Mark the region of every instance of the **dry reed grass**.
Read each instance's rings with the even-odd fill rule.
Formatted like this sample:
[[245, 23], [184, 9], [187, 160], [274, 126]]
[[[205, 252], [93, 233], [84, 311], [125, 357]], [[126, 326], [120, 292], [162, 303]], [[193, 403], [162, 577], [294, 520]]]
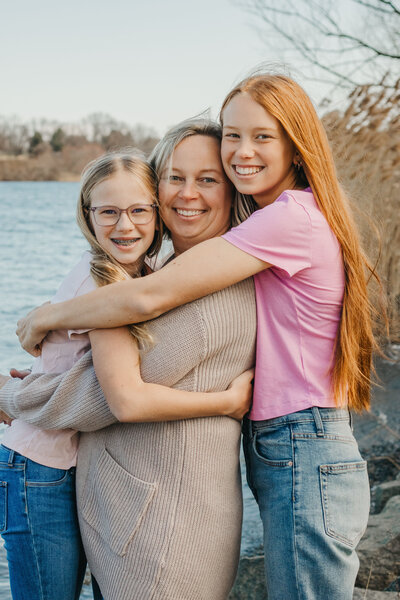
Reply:
[[[323, 119], [333, 150], [340, 180], [354, 202], [356, 219], [359, 224], [364, 247], [373, 261], [378, 258], [380, 245], [381, 253], [377, 271], [385, 284], [390, 325], [390, 337], [392, 342], [400, 342], [400, 173], [400, 79], [390, 93], [375, 86], [364, 86], [356, 89], [350, 94], [348, 107], [344, 112], [334, 111], [326, 114]], [[373, 231], [373, 224], [378, 229], [380, 241]]]

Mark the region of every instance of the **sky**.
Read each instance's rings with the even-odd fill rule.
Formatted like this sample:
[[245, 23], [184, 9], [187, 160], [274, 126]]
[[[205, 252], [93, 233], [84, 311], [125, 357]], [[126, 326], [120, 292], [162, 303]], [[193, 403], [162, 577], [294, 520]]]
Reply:
[[[169, 126], [211, 108], [211, 116], [216, 116], [222, 100], [231, 87], [262, 62], [283, 63], [285, 58], [278, 46], [274, 52], [267, 48], [256, 30], [254, 18], [232, 0], [38, 0], [0, 0], [2, 20], [0, 39], [0, 116], [10, 117], [14, 115], [25, 121], [42, 117], [63, 122], [75, 122], [94, 112], [106, 113], [118, 120], [134, 125], [140, 123], [153, 128], [161, 136]], [[317, 86], [300, 81], [315, 101], [322, 97]], [[289, 65], [291, 74], [296, 75], [296, 65]]]

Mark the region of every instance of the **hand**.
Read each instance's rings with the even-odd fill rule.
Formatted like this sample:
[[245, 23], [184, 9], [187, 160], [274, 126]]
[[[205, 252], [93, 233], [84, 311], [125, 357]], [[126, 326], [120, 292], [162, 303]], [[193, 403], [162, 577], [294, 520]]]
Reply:
[[4, 411], [0, 410], [0, 422], [1, 422], [7, 425], [11, 425], [11, 422], [14, 420], [8, 416]]
[[249, 410], [251, 405], [253, 392], [253, 387], [254, 369], [249, 369], [234, 379], [228, 389], [228, 393], [230, 393], [232, 397], [232, 409], [227, 415], [240, 421], [241, 421], [243, 417]]
[[49, 331], [40, 324], [46, 322], [46, 306], [48, 302], [30, 311], [25, 317], [18, 320], [16, 333], [22, 348], [35, 357], [41, 355], [41, 345], [44, 338]]
[[31, 371], [30, 369], [21, 370], [23, 371], [13, 368], [11, 368], [9, 372], [11, 377], [14, 378], [18, 378], [22, 380], [28, 375], [32, 372]]

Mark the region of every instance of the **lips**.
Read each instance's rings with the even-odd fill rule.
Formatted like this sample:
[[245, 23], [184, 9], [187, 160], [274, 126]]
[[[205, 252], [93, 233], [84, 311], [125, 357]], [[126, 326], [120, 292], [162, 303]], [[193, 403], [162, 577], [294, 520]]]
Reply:
[[112, 238], [111, 241], [116, 245], [120, 247], [130, 247], [134, 245], [140, 238]]
[[188, 209], [174, 208], [174, 211], [179, 215], [185, 217], [190, 217], [197, 216], [206, 212], [205, 210], [195, 209]]
[[264, 167], [262, 166], [249, 166], [233, 165], [233, 168], [236, 174], [240, 176], [250, 176], [255, 175], [264, 169]]

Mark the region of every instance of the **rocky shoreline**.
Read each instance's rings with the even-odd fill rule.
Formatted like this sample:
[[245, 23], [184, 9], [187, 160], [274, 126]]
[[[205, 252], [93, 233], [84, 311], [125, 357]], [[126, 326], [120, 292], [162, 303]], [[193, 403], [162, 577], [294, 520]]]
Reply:
[[[354, 419], [354, 430], [361, 452], [368, 462], [368, 469], [371, 486], [371, 511], [367, 530], [358, 547], [360, 565], [353, 600], [385, 600], [400, 599], [400, 409], [400, 347], [392, 347], [393, 362], [380, 359], [377, 364], [377, 371], [380, 381], [380, 387], [374, 388], [371, 412], [361, 415], [356, 415]], [[262, 548], [257, 548], [241, 557], [237, 579], [228, 600], [266, 600], [267, 596], [264, 581]]]

